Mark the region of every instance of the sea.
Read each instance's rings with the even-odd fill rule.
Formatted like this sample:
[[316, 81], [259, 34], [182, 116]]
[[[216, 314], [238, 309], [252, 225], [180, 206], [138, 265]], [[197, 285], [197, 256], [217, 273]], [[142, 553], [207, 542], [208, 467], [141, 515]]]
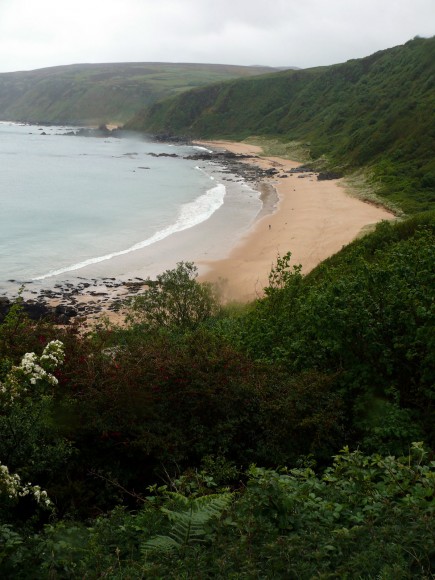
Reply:
[[[213, 161], [200, 161], [185, 158], [208, 149], [198, 146], [153, 142], [139, 134], [123, 134], [121, 138], [71, 135], [78, 128], [0, 122], [0, 291], [7, 291], [10, 285], [32, 283], [47, 286], [53, 281], [96, 272], [99, 276], [108, 273], [122, 277], [131, 269], [131, 259], [145, 248], [152, 250], [154, 267], [158, 260], [159, 244], [165, 241], [166, 252], [173, 239], [175, 260], [181, 232], [188, 231], [213, 240], [221, 254], [229, 250], [232, 243], [252, 225], [262, 206], [259, 193], [237, 176], [228, 175], [228, 170]], [[190, 245], [197, 248], [202, 243], [200, 237]], [[124, 267], [123, 256], [130, 258], [129, 265]], [[147, 276], [146, 266], [140, 271]], [[204, 231], [205, 223], [211, 226]], [[216, 250], [213, 257], [220, 257]]]

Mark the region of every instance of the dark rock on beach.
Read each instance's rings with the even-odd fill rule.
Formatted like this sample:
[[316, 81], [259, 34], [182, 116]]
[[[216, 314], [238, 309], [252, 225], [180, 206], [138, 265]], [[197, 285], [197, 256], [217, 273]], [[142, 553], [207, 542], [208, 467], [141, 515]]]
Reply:
[[69, 321], [69, 319], [78, 315], [77, 309], [71, 306], [61, 304], [57, 306], [56, 306], [54, 310], [55, 313], [57, 317], [61, 316], [67, 318]]
[[[54, 307], [50, 306], [45, 300], [59, 296], [57, 294], [46, 291], [43, 296], [39, 297], [38, 300], [27, 300], [20, 303], [24, 313], [33, 321], [48, 320], [61, 324], [66, 324], [70, 322], [70, 319], [78, 315], [77, 310], [71, 306], [63, 304], [58, 305]], [[13, 303], [9, 298], [2, 296], [0, 299], [0, 322], [3, 322]]]
[[254, 183], [275, 175], [279, 173], [275, 168], [263, 169], [254, 164], [244, 162], [244, 160], [253, 158], [253, 155], [241, 154], [237, 154], [233, 152], [225, 151], [216, 151], [211, 153], [210, 152], [198, 153], [184, 157], [184, 159], [199, 161], [213, 162], [221, 167], [220, 172], [231, 174], [248, 182]]
[[172, 143], [181, 145], [190, 144], [191, 140], [188, 138], [180, 136], [176, 136], [171, 134], [155, 134], [153, 135], [149, 135], [149, 136], [153, 141], [165, 143]]
[[97, 128], [93, 128], [83, 127], [76, 130], [70, 131], [63, 133], [63, 135], [68, 136], [73, 136], [96, 137], [119, 137], [120, 133], [119, 129], [110, 130], [104, 123]]
[[155, 153], [151, 152], [146, 154], [153, 157], [164, 157], [173, 158], [177, 158], [180, 156], [174, 153]]
[[51, 318], [53, 313], [51, 308], [44, 303], [29, 300], [22, 303], [23, 310], [30, 319], [35, 321], [40, 320], [47, 318]]
[[1, 295], [0, 300], [0, 322], [3, 321], [4, 317], [5, 317], [9, 310], [11, 305], [10, 300], [6, 297]]
[[313, 173], [314, 171], [313, 169], [307, 166], [303, 165], [300, 166], [295, 168], [290, 169], [288, 172], [289, 173], [294, 174]]

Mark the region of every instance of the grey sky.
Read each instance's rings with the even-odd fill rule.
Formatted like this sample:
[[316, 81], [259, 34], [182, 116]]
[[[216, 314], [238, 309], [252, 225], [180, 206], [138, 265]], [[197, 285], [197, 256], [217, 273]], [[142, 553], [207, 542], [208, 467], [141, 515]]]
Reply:
[[369, 55], [375, 51], [401, 44], [417, 35], [427, 37], [435, 34], [435, 0], [72, 0], [0, 0], [0, 72], [32, 69], [72, 63], [141, 61], [188, 62], [306, 67], [336, 63]]

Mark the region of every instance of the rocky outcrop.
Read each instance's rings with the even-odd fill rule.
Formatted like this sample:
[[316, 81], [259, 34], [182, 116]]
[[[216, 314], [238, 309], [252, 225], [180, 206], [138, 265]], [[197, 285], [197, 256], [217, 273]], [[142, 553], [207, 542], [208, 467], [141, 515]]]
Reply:
[[[23, 311], [30, 319], [35, 321], [44, 320], [49, 320], [59, 324], [68, 324], [73, 317], [77, 316], [78, 313], [76, 309], [70, 306], [64, 305], [60, 305], [53, 307], [49, 305], [43, 300], [29, 300], [20, 302]], [[9, 312], [13, 304], [9, 298], [2, 296], [0, 299], [0, 323], [3, 322], [6, 316]]]
[[227, 151], [217, 151], [210, 153], [198, 153], [184, 157], [184, 159], [199, 161], [212, 161], [223, 167], [223, 172], [236, 175], [235, 176], [243, 178], [246, 182], [258, 182], [265, 178], [274, 176], [280, 172], [276, 169], [272, 168], [267, 169], [263, 169], [253, 164], [244, 162], [243, 160], [252, 159], [252, 155], [238, 154]]

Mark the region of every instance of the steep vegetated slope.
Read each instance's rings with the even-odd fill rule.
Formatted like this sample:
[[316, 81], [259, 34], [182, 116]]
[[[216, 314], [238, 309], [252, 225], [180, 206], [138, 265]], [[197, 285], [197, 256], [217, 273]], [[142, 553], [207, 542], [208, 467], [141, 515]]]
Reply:
[[0, 326], [0, 578], [166, 578], [433, 578], [435, 570], [434, 466], [435, 430], [435, 212], [425, 212], [398, 223], [384, 222], [303, 277], [288, 254], [277, 259], [263, 297], [244, 307], [219, 308], [211, 287], [196, 282], [193, 265], [183, 263], [161, 275], [134, 299], [126, 327], [99, 324], [92, 333], [79, 331], [81, 327], [28, 321], [17, 302]]
[[435, 185], [435, 37], [429, 39], [415, 38], [404, 45], [378, 52], [368, 57], [332, 66], [297, 71], [291, 70], [258, 77], [222, 83], [189, 91], [175, 98], [158, 103], [134, 118], [127, 126], [156, 133], [170, 133], [194, 137], [243, 139], [253, 135], [277, 136], [284, 141], [296, 140], [309, 143], [313, 160], [326, 157], [328, 166], [345, 172], [363, 167], [371, 167], [370, 175], [380, 193], [409, 213], [432, 208]]
[[82, 64], [54, 67], [30, 71], [0, 74], [0, 119], [36, 122], [83, 124], [123, 123], [145, 106], [155, 101], [201, 85], [233, 78], [261, 74], [275, 69], [265, 67], [252, 67], [206, 64], [134, 63], [120, 63], [118, 64]]

